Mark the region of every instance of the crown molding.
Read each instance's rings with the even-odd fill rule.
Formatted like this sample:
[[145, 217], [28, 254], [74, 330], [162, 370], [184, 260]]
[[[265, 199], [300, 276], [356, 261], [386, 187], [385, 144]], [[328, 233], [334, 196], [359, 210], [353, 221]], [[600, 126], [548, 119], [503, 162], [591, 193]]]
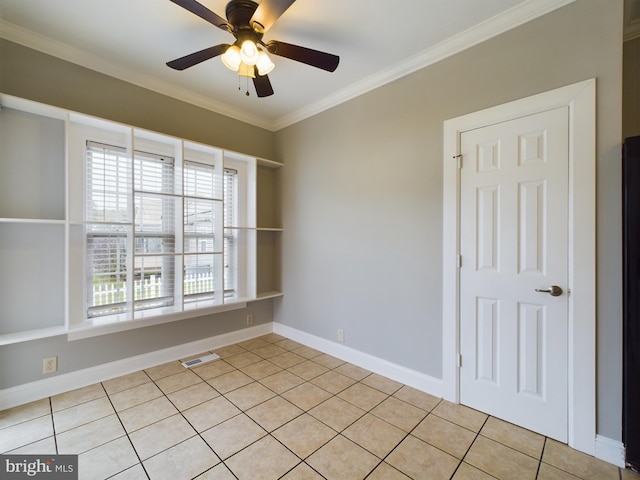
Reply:
[[288, 114], [274, 121], [256, 115], [252, 115], [226, 104], [148, 75], [138, 74], [128, 69], [83, 50], [35, 33], [0, 19], [0, 37], [13, 42], [130, 83], [264, 129], [276, 131], [308, 118], [373, 90], [419, 70], [564, 6], [572, 3], [576, 0], [527, 0], [520, 4], [445, 40], [404, 61], [353, 84], [316, 102]]
[[317, 102], [282, 117], [274, 122], [273, 129], [276, 131], [296, 123], [396, 80], [458, 53], [564, 6], [572, 3], [576, 0], [528, 0], [441, 42], [406, 60], [390, 68], [368, 77]]
[[157, 79], [151, 76], [137, 73], [112, 62], [81, 49], [46, 37], [0, 19], [0, 37], [10, 41], [78, 65], [164, 95], [177, 99], [240, 121], [270, 130], [272, 129], [272, 121], [259, 116], [252, 115], [206, 96], [195, 93], [190, 90]]

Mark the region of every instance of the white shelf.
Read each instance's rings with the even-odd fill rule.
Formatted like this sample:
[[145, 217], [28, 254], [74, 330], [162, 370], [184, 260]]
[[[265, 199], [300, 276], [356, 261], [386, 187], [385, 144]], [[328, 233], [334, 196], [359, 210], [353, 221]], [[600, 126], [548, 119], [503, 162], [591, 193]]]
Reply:
[[2, 334], [0, 336], [0, 346], [29, 341], [67, 334], [67, 329], [63, 326], [57, 326], [55, 327], [50, 327], [14, 333]]
[[283, 166], [284, 166], [284, 164], [270, 160], [259, 158], [256, 159], [257, 165], [260, 166], [270, 168], [279, 168]]
[[21, 218], [17, 218], [5, 217], [0, 219], [0, 223], [26, 224], [35, 225], [33, 224], [46, 225], [66, 225], [66, 220], [48, 219], [39, 219]]
[[256, 300], [256, 301], [268, 299], [273, 298], [281, 297], [285, 294], [284, 293], [279, 291], [268, 291], [270, 292], [266, 292], [258, 293]]

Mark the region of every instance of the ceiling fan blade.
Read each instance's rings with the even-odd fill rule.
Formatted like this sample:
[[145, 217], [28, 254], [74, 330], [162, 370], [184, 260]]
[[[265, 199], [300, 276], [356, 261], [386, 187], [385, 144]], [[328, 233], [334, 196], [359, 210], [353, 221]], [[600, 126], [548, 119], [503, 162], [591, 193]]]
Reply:
[[263, 31], [267, 31], [277, 20], [296, 0], [262, 0], [253, 15], [249, 23], [251, 26], [255, 22], [259, 23], [262, 27]]
[[253, 79], [254, 86], [256, 90], [257, 96], [261, 98], [273, 95], [274, 93], [272, 86], [269, 79], [267, 75], [261, 76], [258, 75], [257, 68], [253, 67], [255, 68], [255, 76]]
[[226, 31], [232, 31], [232, 29], [227, 21], [204, 6], [195, 0], [171, 0], [171, 1], [212, 24]]
[[339, 56], [299, 46], [277, 41], [269, 41], [267, 47], [269, 53], [291, 59], [300, 62], [331, 72], [335, 71], [339, 63]]
[[231, 46], [227, 44], [220, 44], [185, 56], [171, 61], [167, 62], [167, 66], [177, 70], [183, 70], [222, 54]]

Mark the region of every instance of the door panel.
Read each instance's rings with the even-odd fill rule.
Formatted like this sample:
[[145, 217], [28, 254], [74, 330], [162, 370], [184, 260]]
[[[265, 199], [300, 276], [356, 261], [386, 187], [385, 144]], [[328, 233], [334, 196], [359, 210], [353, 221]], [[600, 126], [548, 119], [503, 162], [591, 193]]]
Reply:
[[[460, 374], [460, 397], [462, 403], [565, 442], [567, 438], [568, 262], [568, 108], [564, 107], [465, 132], [461, 136], [462, 167], [461, 172], [461, 201], [460, 336], [462, 363]], [[535, 290], [546, 289], [552, 285], [559, 285], [565, 292], [558, 297]]]

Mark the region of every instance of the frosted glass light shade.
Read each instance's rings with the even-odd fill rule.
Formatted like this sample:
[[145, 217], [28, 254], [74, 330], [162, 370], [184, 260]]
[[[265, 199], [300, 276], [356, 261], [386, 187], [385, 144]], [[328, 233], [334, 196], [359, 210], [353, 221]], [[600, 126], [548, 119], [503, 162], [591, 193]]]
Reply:
[[258, 70], [258, 74], [261, 76], [267, 75], [269, 73], [273, 70], [275, 66], [268, 56], [264, 51], [260, 50], [256, 66], [257, 66]]
[[242, 62], [241, 57], [240, 49], [237, 45], [233, 45], [227, 49], [225, 53], [221, 56], [221, 60], [226, 67], [233, 71], [238, 71], [241, 63]]
[[256, 65], [259, 57], [259, 51], [256, 45], [253, 41], [249, 40], [245, 40], [242, 44], [240, 50], [240, 55], [243, 63], [250, 65]]

